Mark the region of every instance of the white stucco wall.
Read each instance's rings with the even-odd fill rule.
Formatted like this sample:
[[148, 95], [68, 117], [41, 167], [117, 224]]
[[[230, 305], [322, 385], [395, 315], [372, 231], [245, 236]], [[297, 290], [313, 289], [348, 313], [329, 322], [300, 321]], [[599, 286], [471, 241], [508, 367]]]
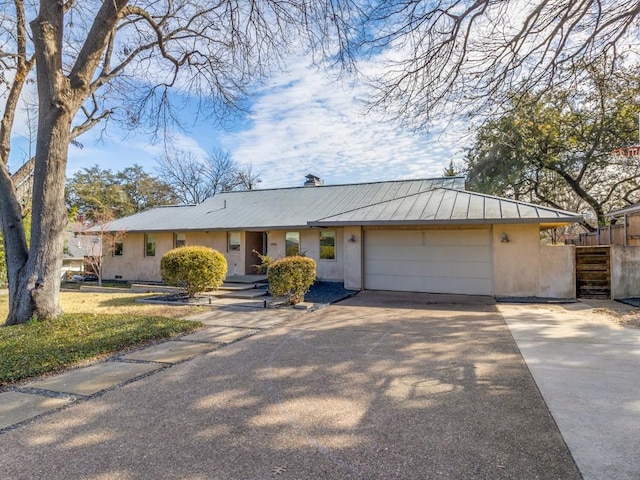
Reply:
[[[110, 255], [104, 258], [103, 273], [103, 279], [114, 279], [119, 277], [125, 280], [134, 281], [161, 281], [160, 262], [163, 255], [174, 247], [174, 232], [155, 233], [156, 239], [156, 255], [152, 257], [144, 257], [144, 233], [128, 233], [123, 241], [123, 256]], [[237, 264], [241, 264], [243, 252], [226, 252], [227, 236], [226, 232], [214, 232], [186, 232], [186, 245], [200, 245], [213, 248], [224, 254], [227, 259], [229, 270], [235, 269]]]
[[[493, 246], [494, 290], [494, 296], [535, 296], [538, 292], [540, 265], [540, 251], [539, 228], [537, 224], [509, 224], [507, 225], [494, 225], [492, 235]], [[509, 242], [501, 242], [503, 232], [508, 235]]]
[[363, 253], [363, 237], [361, 227], [357, 226], [353, 227], [344, 227], [342, 234], [342, 240], [344, 255], [344, 274], [343, 272], [344, 286], [348, 289], [359, 290], [363, 288], [363, 261], [362, 257]]
[[572, 245], [540, 245], [540, 270], [539, 291], [538, 296], [542, 297], [561, 298], [576, 298], [575, 247]]
[[[545, 246], [540, 244], [539, 226], [535, 224], [493, 225], [494, 281], [494, 296], [511, 296], [565, 298], [575, 298], [575, 252], [573, 246]], [[508, 235], [509, 242], [501, 242], [503, 232]]]
[[140, 233], [128, 233], [123, 241], [123, 255], [119, 256], [106, 256], [103, 263], [103, 279], [109, 279], [120, 278], [131, 281], [145, 280], [150, 281], [161, 281], [160, 268], [160, 261], [165, 252], [173, 248], [173, 233], [155, 233], [156, 241], [156, 255], [152, 257], [144, 257], [145, 245], [144, 234]]
[[[320, 229], [286, 230], [300, 232], [300, 251], [309, 257], [315, 259], [317, 266], [317, 275], [319, 279], [330, 281], [343, 281], [344, 275], [344, 265], [345, 257], [343, 228], [331, 229], [336, 231], [336, 260], [326, 260], [320, 259]], [[272, 230], [267, 233], [267, 253], [275, 259], [281, 258], [285, 256], [285, 237], [286, 231], [282, 230]]]
[[615, 299], [629, 297], [640, 297], [640, 246], [630, 246], [612, 245], [610, 248], [611, 262], [610, 266], [611, 270], [611, 297]]

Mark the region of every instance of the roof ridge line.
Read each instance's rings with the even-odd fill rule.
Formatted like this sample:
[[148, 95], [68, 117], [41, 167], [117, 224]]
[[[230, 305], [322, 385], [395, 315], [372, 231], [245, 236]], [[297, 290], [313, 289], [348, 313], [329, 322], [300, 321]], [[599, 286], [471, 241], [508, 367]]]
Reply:
[[458, 175], [449, 177], [445, 176], [441, 176], [422, 178], [396, 179], [397, 180], [382, 180], [366, 182], [358, 182], [334, 184], [325, 184], [313, 186], [301, 186], [277, 187], [261, 189], [259, 188], [247, 190], [233, 190], [220, 192], [215, 195], [204, 200], [205, 201], [212, 199], [219, 195], [226, 194], [233, 194], [270, 191], [284, 190], [303, 189], [307, 190], [315, 188], [326, 188], [352, 186], [369, 185], [393, 183], [431, 181], [435, 180], [458, 179], [466, 179], [465, 175]]

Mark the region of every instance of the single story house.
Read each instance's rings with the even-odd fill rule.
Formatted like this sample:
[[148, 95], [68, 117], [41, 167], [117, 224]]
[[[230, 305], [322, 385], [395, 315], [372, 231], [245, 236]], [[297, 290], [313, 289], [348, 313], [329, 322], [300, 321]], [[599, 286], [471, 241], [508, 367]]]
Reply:
[[102, 277], [135, 281], [160, 281], [160, 257], [169, 250], [180, 245], [202, 245], [214, 248], [226, 256], [230, 275], [253, 274], [259, 261], [254, 251], [276, 258], [299, 253], [316, 259], [318, 278], [344, 282], [345, 288], [505, 296], [575, 297], [575, 258], [573, 246], [541, 246], [540, 230], [582, 221], [578, 214], [467, 191], [464, 177], [451, 177], [338, 185], [324, 185], [310, 174], [302, 187], [229, 192], [218, 194], [200, 204], [160, 207], [113, 221], [108, 230], [126, 232], [126, 238], [104, 262]]
[[87, 261], [89, 256], [101, 255], [101, 246], [99, 237], [91, 235], [79, 235], [76, 233], [69, 231], [65, 235], [65, 243], [63, 255], [62, 273], [64, 278], [71, 278], [72, 275], [85, 273], [90, 262]]

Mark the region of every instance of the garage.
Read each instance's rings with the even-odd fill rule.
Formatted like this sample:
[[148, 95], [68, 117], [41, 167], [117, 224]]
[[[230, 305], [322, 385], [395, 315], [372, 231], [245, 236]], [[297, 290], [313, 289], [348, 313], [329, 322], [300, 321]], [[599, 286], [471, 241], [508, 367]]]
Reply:
[[443, 230], [365, 230], [364, 235], [364, 289], [377, 290], [486, 295], [493, 295], [493, 280], [491, 230], [487, 229]]

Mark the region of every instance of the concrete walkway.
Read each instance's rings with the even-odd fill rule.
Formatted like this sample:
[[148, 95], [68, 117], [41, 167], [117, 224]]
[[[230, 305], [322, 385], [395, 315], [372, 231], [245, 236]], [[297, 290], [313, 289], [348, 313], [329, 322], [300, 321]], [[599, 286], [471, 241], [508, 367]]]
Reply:
[[110, 361], [70, 370], [10, 388], [0, 394], [0, 433], [16, 427], [33, 419], [79, 402], [91, 399], [113, 389], [138, 380], [164, 369], [191, 359], [198, 355], [214, 350], [257, 333], [293, 318], [297, 313], [286, 310], [249, 310], [232, 306], [192, 316], [191, 319], [200, 321], [207, 326], [203, 329], [175, 340], [164, 342], [128, 353], [114, 356]]
[[527, 305], [499, 304], [499, 310], [503, 315], [534, 378], [585, 480], [615, 479], [620, 480], [638, 480], [640, 476], [640, 330], [618, 326], [585, 303], [562, 305]]

